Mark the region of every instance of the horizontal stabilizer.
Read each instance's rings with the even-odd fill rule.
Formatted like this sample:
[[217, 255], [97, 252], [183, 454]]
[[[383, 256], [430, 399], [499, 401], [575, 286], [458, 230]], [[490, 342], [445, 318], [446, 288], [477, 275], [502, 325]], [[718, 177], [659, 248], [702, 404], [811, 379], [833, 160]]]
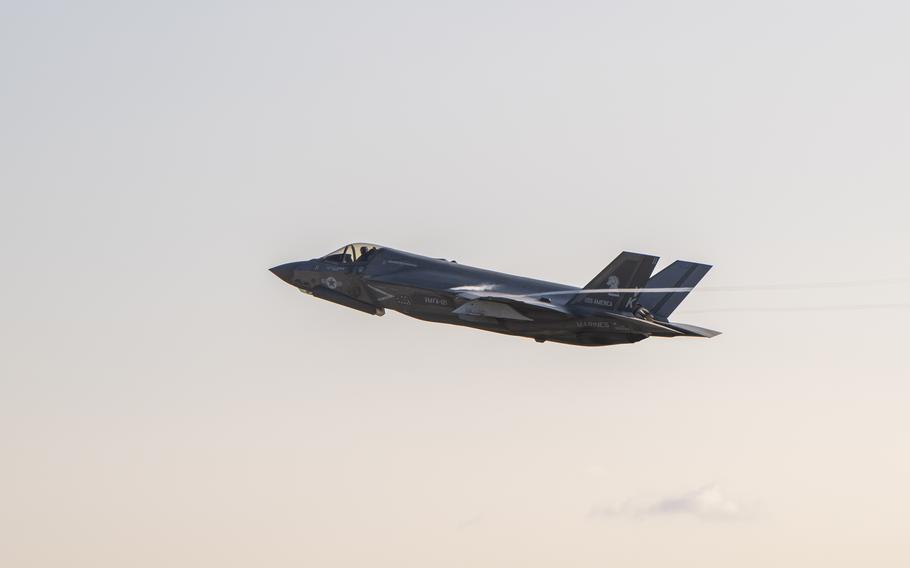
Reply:
[[671, 323], [664, 323], [665, 326], [681, 332], [686, 336], [711, 338], [721, 334], [721, 332], [692, 325], [675, 323], [669, 322]]
[[620, 321], [628, 328], [636, 332], [648, 335], [668, 336], [672, 337], [684, 333], [675, 329], [662, 322], [656, 322], [640, 318], [633, 316], [615, 313], [607, 313], [602, 316]]

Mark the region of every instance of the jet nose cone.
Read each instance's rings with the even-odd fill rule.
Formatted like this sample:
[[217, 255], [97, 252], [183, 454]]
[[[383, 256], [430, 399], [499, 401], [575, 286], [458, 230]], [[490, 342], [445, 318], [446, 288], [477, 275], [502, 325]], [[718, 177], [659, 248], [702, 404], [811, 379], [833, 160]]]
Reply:
[[299, 263], [287, 263], [282, 265], [276, 266], [269, 269], [277, 277], [289, 284], [293, 284], [295, 269]]

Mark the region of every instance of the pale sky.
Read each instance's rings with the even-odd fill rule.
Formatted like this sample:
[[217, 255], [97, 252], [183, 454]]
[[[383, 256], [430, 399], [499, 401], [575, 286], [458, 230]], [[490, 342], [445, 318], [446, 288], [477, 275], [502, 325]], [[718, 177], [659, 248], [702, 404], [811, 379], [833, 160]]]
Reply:
[[[906, 322], [910, 312], [910, 196], [910, 7], [904, 2], [224, 2], [36, 2], [0, 5], [0, 259], [0, 565], [12, 567], [319, 567], [906, 566], [910, 563], [910, 390]], [[277, 263], [311, 258], [353, 241], [367, 241], [507, 272], [582, 286], [623, 249], [716, 265], [672, 319], [725, 332], [715, 339], [653, 339], [627, 346], [580, 348], [426, 323], [394, 313], [375, 318], [297, 293], [266, 270]], [[865, 281], [889, 281], [853, 287], [725, 292], [709, 288]], [[886, 303], [892, 308], [826, 309]]]

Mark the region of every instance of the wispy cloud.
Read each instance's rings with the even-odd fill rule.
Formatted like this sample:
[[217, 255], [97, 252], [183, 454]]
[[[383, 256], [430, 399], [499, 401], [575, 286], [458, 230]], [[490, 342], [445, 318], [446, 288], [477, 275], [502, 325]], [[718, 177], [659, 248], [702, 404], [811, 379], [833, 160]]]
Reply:
[[753, 513], [753, 508], [730, 498], [717, 486], [712, 484], [684, 493], [651, 500], [635, 499], [616, 504], [595, 506], [590, 513], [592, 517], [605, 518], [644, 518], [670, 516], [688, 516], [702, 520], [723, 521], [740, 520], [750, 517]]
[[465, 519], [458, 523], [457, 528], [459, 530], [466, 530], [476, 526], [483, 521], [483, 516], [478, 514], [470, 518]]

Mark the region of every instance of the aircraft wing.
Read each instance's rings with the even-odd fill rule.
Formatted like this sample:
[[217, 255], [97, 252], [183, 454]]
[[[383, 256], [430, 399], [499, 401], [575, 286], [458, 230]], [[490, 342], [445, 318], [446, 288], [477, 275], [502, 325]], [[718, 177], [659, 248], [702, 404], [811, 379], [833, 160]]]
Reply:
[[[487, 291], [463, 291], [457, 296], [467, 301], [452, 312], [463, 316], [532, 321], [543, 319], [551, 320], [575, 317], [574, 313], [564, 306], [541, 301], [533, 297]], [[687, 331], [673, 328], [664, 323], [647, 320], [630, 315], [625, 315], [607, 311], [598, 317], [614, 320], [620, 327], [632, 332], [648, 335], [667, 336], [688, 335]]]
[[527, 296], [501, 293], [489, 291], [463, 291], [456, 296], [467, 301], [452, 312], [463, 316], [484, 317], [525, 321], [533, 321], [537, 319], [571, 318], [572, 313], [563, 306], [556, 305]]

